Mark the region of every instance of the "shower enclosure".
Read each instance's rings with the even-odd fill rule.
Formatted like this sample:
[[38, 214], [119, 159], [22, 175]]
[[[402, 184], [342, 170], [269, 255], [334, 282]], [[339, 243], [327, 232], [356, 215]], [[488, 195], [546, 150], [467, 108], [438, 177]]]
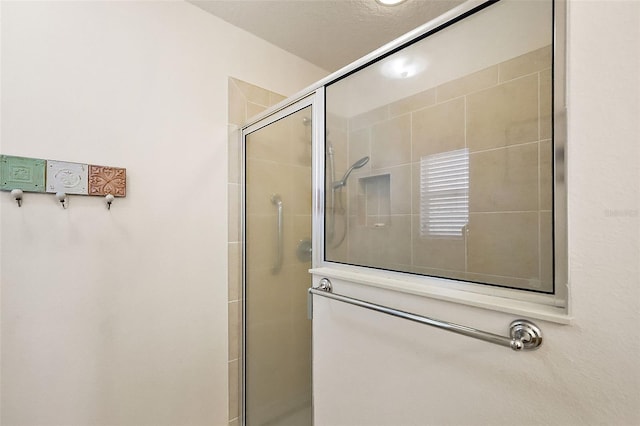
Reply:
[[294, 106], [246, 131], [244, 141], [245, 156], [244, 231], [245, 250], [244, 277], [244, 409], [246, 425], [285, 425], [300, 426], [311, 425], [311, 323], [307, 318], [307, 290], [311, 284], [311, 224], [312, 201], [311, 192], [312, 106], [304, 102]]
[[[356, 299], [370, 287], [384, 288], [390, 298], [406, 293], [511, 312], [514, 305], [523, 306], [522, 312], [544, 312], [561, 318], [567, 311], [566, 202], [564, 151], [565, 133], [562, 26], [563, 2], [556, 0], [491, 0], [483, 2], [468, 2], [330, 76], [243, 128], [245, 156], [244, 373], [244, 421], [246, 425], [311, 425], [311, 325], [306, 316], [310, 267], [316, 286], [330, 278], [339, 293]], [[315, 401], [326, 402], [323, 378], [316, 376]], [[324, 324], [315, 323], [315, 336], [321, 336]], [[313, 365], [334, 361], [316, 358]]]

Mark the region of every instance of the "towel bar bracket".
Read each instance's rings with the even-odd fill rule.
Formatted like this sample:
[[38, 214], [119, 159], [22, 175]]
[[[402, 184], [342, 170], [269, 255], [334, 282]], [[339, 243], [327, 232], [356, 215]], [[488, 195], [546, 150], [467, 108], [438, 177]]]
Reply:
[[522, 348], [515, 348], [511, 346], [513, 350], [536, 350], [542, 343], [542, 332], [535, 324], [530, 321], [522, 319], [513, 321], [510, 325], [510, 336], [515, 345], [522, 343]]

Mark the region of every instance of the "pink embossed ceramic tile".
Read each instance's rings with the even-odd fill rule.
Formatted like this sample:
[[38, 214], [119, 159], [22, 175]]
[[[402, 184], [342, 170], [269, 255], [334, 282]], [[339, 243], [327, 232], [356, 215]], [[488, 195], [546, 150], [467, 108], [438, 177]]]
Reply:
[[126, 197], [126, 169], [120, 168], [100, 166], [90, 165], [89, 170], [88, 183], [89, 181], [89, 195], [104, 195], [111, 194], [116, 197]]

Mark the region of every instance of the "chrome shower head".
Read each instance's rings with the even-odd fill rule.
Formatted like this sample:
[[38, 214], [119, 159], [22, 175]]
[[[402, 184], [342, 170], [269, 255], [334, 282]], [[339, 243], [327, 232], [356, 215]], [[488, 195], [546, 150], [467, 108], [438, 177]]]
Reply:
[[362, 167], [368, 163], [370, 157], [366, 156], [353, 163], [351, 166], [346, 172], [341, 180], [333, 183], [333, 188], [336, 189], [343, 187], [346, 185], [348, 177], [354, 169], [358, 169]]

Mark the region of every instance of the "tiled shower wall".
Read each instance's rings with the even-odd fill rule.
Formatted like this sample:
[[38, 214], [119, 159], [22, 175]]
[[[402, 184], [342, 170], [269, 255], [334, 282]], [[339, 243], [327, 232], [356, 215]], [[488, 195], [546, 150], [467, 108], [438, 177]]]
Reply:
[[229, 225], [228, 248], [229, 257], [228, 274], [229, 356], [229, 426], [238, 426], [240, 422], [241, 380], [241, 338], [242, 318], [241, 314], [242, 302], [241, 240], [240, 219], [240, 179], [241, 163], [240, 126], [250, 118], [281, 101], [286, 98], [280, 95], [234, 78], [229, 78], [228, 85], [229, 106], [228, 143], [229, 162], [228, 191], [228, 217]]
[[[351, 164], [365, 156], [370, 156], [369, 164], [353, 173], [343, 197], [346, 211], [335, 215], [337, 235], [345, 226], [348, 230], [343, 244], [327, 245], [330, 259], [344, 262], [482, 282], [493, 282], [512, 287], [549, 291], [552, 284], [552, 204], [551, 47], [548, 46], [446, 83], [385, 106], [348, 119], [329, 117], [328, 140], [334, 147], [337, 177]], [[420, 235], [420, 158], [433, 154], [463, 149], [469, 149], [469, 220], [466, 235], [462, 238], [437, 238]], [[380, 217], [381, 205], [377, 200], [374, 210], [363, 198], [369, 197], [364, 190], [373, 175], [389, 185], [386, 217]]]

